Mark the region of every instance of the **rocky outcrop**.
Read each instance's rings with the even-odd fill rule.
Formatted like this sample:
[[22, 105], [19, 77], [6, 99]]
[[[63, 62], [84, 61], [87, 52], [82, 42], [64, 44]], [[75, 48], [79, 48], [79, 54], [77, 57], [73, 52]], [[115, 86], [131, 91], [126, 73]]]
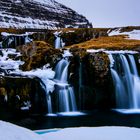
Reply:
[[35, 77], [30, 78], [21, 76], [3, 76], [5, 77], [0, 77], [0, 104], [2, 109], [2, 107], [6, 108], [6, 107], [11, 109], [14, 111], [28, 111], [34, 113], [41, 113], [45, 112], [46, 108], [46, 95], [44, 91], [41, 87], [40, 83], [41, 83], [40, 79], [39, 79]]
[[[56, 31], [60, 33], [60, 35], [59, 35], [65, 44], [66, 47], [69, 46], [87, 41], [93, 38], [99, 38], [104, 36], [108, 36], [107, 32], [107, 28], [106, 30], [104, 29], [87, 28], [77, 29], [68, 28], [66, 29], [60, 29]], [[30, 36], [33, 40], [38, 41], [44, 41], [52, 45], [53, 46], [54, 46], [56, 37], [54, 36], [54, 32], [57, 32], [55, 31], [47, 30], [49, 31], [42, 32], [38, 32], [34, 33]]]
[[53, 48], [52, 46], [45, 42], [41, 41], [36, 41], [22, 46], [18, 46], [17, 49], [17, 50], [21, 52], [22, 56], [21, 60], [25, 62], [21, 67], [22, 70], [27, 71], [34, 69], [39, 68], [47, 64], [48, 64], [52, 67], [54, 67], [58, 60], [60, 60], [62, 56], [62, 52], [59, 50]]
[[81, 110], [90, 110], [102, 108], [112, 108], [115, 104], [115, 98], [111, 91], [112, 89], [112, 82], [109, 65], [110, 65], [110, 61], [109, 60], [108, 55], [102, 52], [98, 53], [88, 53], [83, 49], [73, 48], [71, 50], [74, 56], [72, 59], [69, 71], [70, 73], [70, 82], [75, 88], [75, 93], [77, 93], [76, 97], [79, 104], [78, 105]]

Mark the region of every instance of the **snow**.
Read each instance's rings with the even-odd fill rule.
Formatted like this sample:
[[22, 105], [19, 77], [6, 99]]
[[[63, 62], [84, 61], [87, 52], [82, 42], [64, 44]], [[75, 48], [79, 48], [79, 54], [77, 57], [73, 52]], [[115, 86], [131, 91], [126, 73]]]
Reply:
[[[8, 28], [12, 27], [17, 28], [28, 28], [35, 29], [33, 28], [42, 29], [57, 29], [56, 26], [59, 23], [55, 21], [43, 20], [37, 19], [33, 19], [30, 17], [23, 18], [25, 17], [23, 17], [13, 16], [7, 13], [5, 13], [2, 11], [0, 11], [0, 19], [1, 17], [0, 23], [0, 27], [3, 28]], [[6, 18], [10, 19], [10, 22], [8, 22], [7, 23]], [[17, 22], [13, 20], [14, 19], [18, 20], [17, 21]]]
[[[8, 7], [4, 7], [8, 4], [7, 3], [11, 3], [10, 2], [16, 4], [17, 8], [21, 6], [22, 5], [24, 10], [25, 9], [29, 7], [26, 6], [26, 3], [22, 3], [24, 2], [20, 0], [13, 0], [9, 2], [3, 2], [2, 1], [3, 5], [2, 10], [0, 10], [0, 27], [3, 28], [11, 28], [9, 27], [21, 29], [27, 28], [34, 29], [50, 29], [55, 30], [62, 27], [60, 27], [60, 22], [57, 18], [51, 19], [46, 19], [46, 17], [44, 17], [44, 14], [41, 14], [41, 15], [38, 19], [34, 18], [34, 14], [32, 10], [34, 7], [34, 5], [38, 5], [41, 9], [43, 8], [44, 10], [49, 11], [52, 13], [57, 13], [58, 15], [60, 14], [63, 18], [65, 15], [69, 18], [71, 18], [73, 12], [74, 13], [76, 14], [74, 15], [77, 20], [73, 20], [74, 27], [77, 27], [78, 29], [79, 25], [83, 25], [87, 26], [88, 23], [85, 18], [81, 17], [78, 13], [54, 0], [28, 0], [28, 2], [26, 2], [31, 4], [29, 5], [33, 5], [33, 7], [31, 6], [30, 12], [32, 13], [26, 15], [21, 13], [21, 16], [18, 16], [18, 14], [14, 13], [10, 10], [11, 8], [10, 6]], [[66, 24], [66, 28], [67, 27], [72, 25]], [[5, 9], [9, 9], [9, 10], [5, 10]], [[83, 21], [80, 20], [84, 19], [83, 20]], [[70, 13], [70, 17], [69, 15]], [[9, 4], [10, 5], [12, 4]], [[31, 16], [28, 16], [29, 15]]]
[[40, 78], [45, 85], [45, 90], [48, 92], [46, 93], [53, 92], [55, 83], [52, 79], [54, 78], [55, 74], [55, 72], [50, 68], [45, 68], [41, 69], [37, 69], [29, 71], [24, 72], [22, 71], [15, 72], [24, 76], [35, 77], [35, 76]]
[[26, 32], [25, 34], [13, 34], [5, 32], [1, 32], [1, 35], [6, 37], [9, 36], [27, 36], [32, 34], [34, 34], [30, 32]]
[[104, 52], [108, 54], [126, 54], [124, 53], [130, 54], [134, 54], [139, 53], [137, 51], [125, 50], [112, 50], [98, 49], [88, 49], [87, 52], [89, 53], [93, 53]]
[[47, 93], [52, 92], [54, 89], [55, 82], [51, 79], [53, 79], [55, 75], [55, 73], [51, 68], [47, 68], [49, 67], [49, 64], [44, 65], [42, 68], [35, 69], [30, 71], [23, 71], [19, 69], [19, 66], [24, 64], [24, 62], [20, 60], [13, 60], [8, 57], [8, 56], [12, 54], [16, 56], [17, 57], [22, 55], [18, 52], [16, 52], [16, 49], [13, 49], [9, 48], [7, 49], [1, 49], [3, 56], [0, 56], [0, 68], [2, 68], [4, 70], [9, 70], [9, 74], [19, 74], [23, 76], [34, 77], [39, 77], [45, 85], [45, 89]]
[[56, 132], [46, 133], [48, 134], [42, 134], [42, 136], [43, 140], [139, 140], [140, 138], [140, 129], [135, 128], [121, 127], [97, 127], [91, 128], [85, 127], [87, 128], [82, 127], [80, 128], [68, 128], [60, 130]]
[[7, 70], [8, 69], [13, 69], [11, 70], [19, 69], [19, 66], [23, 64], [24, 64], [24, 62], [20, 60], [13, 60], [8, 57], [8, 55], [15, 55], [17, 57], [21, 55], [18, 51], [17, 53], [15, 49], [1, 49], [3, 56], [0, 57], [0, 68]]
[[[117, 29], [114, 30], [107, 34], [110, 36], [119, 35], [128, 35], [129, 39], [131, 39], [140, 40], [140, 30], [135, 30], [128, 32], [120, 32], [121, 28]], [[109, 32], [109, 31], [108, 30], [108, 32]]]
[[[90, 140], [139, 140], [140, 138], [140, 129], [136, 128], [124, 127], [113, 126], [95, 127], [86, 127], [72, 128], [58, 129], [46, 130], [42, 130], [36, 131], [34, 132], [28, 129], [24, 128], [18, 126], [7, 122], [1, 121], [0, 122], [0, 140], [41, 140], [87, 140], [85, 139]], [[36, 133], [39, 132], [40, 134], [40, 135]], [[41, 133], [42, 132], [44, 133]]]
[[66, 8], [66, 9], [61, 6], [63, 5], [53, 0], [30, 0], [36, 2], [40, 4], [41, 4], [42, 7], [49, 10], [60, 14], [65, 13], [63, 14], [67, 14], [72, 11], [70, 10], [72, 9]]
[[54, 0], [30, 0], [32, 1], [36, 1], [38, 3], [51, 6], [54, 6]]
[[0, 122], [0, 140], [42, 140], [40, 136], [32, 131], [18, 126], [12, 124], [7, 122], [1, 121]]

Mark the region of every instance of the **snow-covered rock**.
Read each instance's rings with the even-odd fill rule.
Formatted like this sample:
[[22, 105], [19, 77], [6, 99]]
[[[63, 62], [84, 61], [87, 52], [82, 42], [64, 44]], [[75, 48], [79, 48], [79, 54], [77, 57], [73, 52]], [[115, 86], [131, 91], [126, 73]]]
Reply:
[[113, 30], [110, 32], [109, 30], [108, 34], [109, 36], [120, 35], [128, 35], [128, 38], [131, 39], [140, 40], [140, 30], [135, 30], [135, 29], [131, 31], [129, 31], [121, 32], [121, 28], [117, 28]]
[[[49, 67], [49, 64], [44, 66], [44, 67], [36, 69], [29, 71], [23, 71], [19, 69], [19, 66], [24, 64], [24, 62], [20, 60], [14, 60], [10, 58], [9, 59], [9, 55], [15, 55], [15, 57], [21, 56], [20, 52], [16, 52], [16, 49], [13, 49], [10, 48], [6, 49], [1, 49], [0, 51], [2, 52], [2, 56], [0, 56], [0, 68], [4, 70], [2, 71], [5, 71], [5, 73], [14, 74], [18, 74], [23, 76], [34, 77], [39, 77], [45, 84], [47, 92], [52, 92], [54, 89], [55, 82], [52, 81], [53, 77], [54, 79], [55, 73], [52, 69], [47, 67], [48, 65]], [[0, 74], [4, 75], [4, 73], [0, 73]]]
[[71, 9], [59, 3], [54, 0], [0, 0], [0, 28], [7, 28], [11, 27], [15, 28], [42, 29], [55, 29], [61, 27], [70, 27], [68, 26], [75, 27], [90, 27], [91, 25], [87, 19], [83, 16], [78, 14], [78, 13]]

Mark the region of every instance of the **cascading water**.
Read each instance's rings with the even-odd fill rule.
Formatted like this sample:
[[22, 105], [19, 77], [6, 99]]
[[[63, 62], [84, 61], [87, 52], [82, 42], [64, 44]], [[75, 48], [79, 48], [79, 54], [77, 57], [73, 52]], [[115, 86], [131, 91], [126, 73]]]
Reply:
[[55, 70], [56, 72], [55, 79], [57, 88], [58, 100], [59, 112], [64, 112], [66, 113], [73, 112], [77, 111], [76, 101], [75, 98], [74, 91], [73, 87], [68, 84], [68, 68], [69, 64], [68, 60], [63, 58], [57, 65]]
[[2, 42], [0, 42], [0, 49], [4, 47], [2, 47]]
[[29, 43], [33, 41], [32, 39], [27, 36], [29, 35], [25, 36], [25, 44]]
[[116, 99], [117, 109], [126, 109], [135, 111], [140, 109], [140, 80], [137, 69], [136, 63], [133, 54], [120, 54], [122, 53], [116, 54], [111, 54], [110, 52], [109, 56], [111, 64], [110, 66], [111, 68], [111, 72], [114, 84], [116, 96]]
[[56, 38], [55, 43], [55, 47], [56, 49], [63, 48], [65, 44], [62, 39], [60, 34], [62, 33], [60, 32], [55, 32], [54, 34]]
[[[47, 114], [48, 116], [65, 115], [71, 116], [76, 115], [84, 115], [84, 113], [77, 112], [77, 105], [74, 90], [73, 86], [68, 83], [68, 76], [69, 78], [68, 72], [68, 68], [70, 63], [69, 61], [69, 57], [73, 55], [67, 50], [65, 50], [63, 56], [63, 57], [57, 64], [55, 68], [55, 76], [54, 76], [52, 85], [54, 85], [54, 92], [49, 92], [47, 91], [48, 85], [47, 81], [43, 77], [41, 78], [44, 84], [42, 86], [46, 92], [47, 102], [48, 111]], [[50, 84], [50, 81], [49, 82]]]

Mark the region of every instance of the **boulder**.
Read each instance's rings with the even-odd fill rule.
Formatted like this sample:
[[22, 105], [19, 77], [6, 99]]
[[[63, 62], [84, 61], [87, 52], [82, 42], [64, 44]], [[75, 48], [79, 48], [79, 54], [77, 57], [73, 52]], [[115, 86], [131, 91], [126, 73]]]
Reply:
[[35, 41], [31, 43], [29, 43], [29, 44], [17, 47], [17, 50], [21, 52], [22, 54], [22, 61], [26, 62], [21, 67], [22, 70], [27, 71], [34, 69], [39, 68], [45, 65], [46, 64], [50, 64], [51, 67], [55, 67], [53, 66], [57, 63], [56, 62], [60, 60], [62, 56], [62, 54], [61, 50], [54, 49], [52, 46], [47, 43], [43, 41]]

